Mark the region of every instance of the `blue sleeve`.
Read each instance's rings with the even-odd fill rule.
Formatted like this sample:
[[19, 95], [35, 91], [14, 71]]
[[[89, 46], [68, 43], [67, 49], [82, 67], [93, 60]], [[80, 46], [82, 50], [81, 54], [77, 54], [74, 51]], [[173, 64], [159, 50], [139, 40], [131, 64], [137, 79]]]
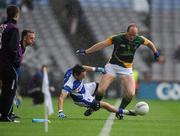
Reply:
[[65, 92], [69, 93], [73, 90], [68, 86], [64, 86], [63, 89]]
[[67, 70], [66, 74], [64, 76], [64, 84], [67, 82], [72, 74], [72, 69], [68, 69], [70, 70]]

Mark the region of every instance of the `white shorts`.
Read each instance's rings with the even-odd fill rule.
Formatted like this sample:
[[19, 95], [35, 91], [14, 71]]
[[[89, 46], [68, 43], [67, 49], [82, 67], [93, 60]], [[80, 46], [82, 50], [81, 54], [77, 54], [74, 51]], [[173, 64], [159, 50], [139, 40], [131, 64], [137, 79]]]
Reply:
[[132, 75], [133, 74], [132, 69], [133, 68], [125, 68], [121, 66], [113, 64], [108, 63], [105, 65], [105, 69], [106, 73], [108, 73], [114, 76], [114, 77], [122, 75]]
[[85, 89], [85, 93], [83, 95], [83, 100], [80, 102], [76, 102], [74, 103], [80, 106], [87, 107], [92, 103], [92, 102], [95, 98], [96, 97], [92, 96], [94, 94], [97, 87], [97, 83], [95, 82], [90, 82], [92, 83], [88, 83], [84, 84]]

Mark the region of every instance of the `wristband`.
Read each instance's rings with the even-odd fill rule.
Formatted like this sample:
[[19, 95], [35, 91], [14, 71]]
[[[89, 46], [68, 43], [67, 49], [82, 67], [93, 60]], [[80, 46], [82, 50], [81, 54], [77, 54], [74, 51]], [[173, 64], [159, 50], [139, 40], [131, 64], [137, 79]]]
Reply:
[[97, 69], [94, 67], [92, 67], [92, 70], [95, 71]]
[[63, 112], [63, 110], [59, 110], [58, 112], [61, 113], [59, 112]]

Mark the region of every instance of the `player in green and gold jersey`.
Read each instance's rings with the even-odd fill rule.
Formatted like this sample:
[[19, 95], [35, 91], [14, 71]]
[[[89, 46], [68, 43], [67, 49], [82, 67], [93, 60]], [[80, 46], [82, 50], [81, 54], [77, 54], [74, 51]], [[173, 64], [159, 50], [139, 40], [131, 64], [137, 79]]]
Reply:
[[[130, 102], [135, 94], [135, 81], [132, 74], [132, 70], [133, 60], [136, 50], [140, 45], [144, 45], [149, 47], [153, 52], [156, 60], [159, 58], [159, 53], [156, 48], [154, 44], [149, 40], [143, 36], [138, 35], [139, 31], [137, 25], [135, 24], [130, 24], [127, 29], [127, 32], [114, 35], [101, 42], [97, 43], [91, 47], [85, 50], [86, 49], [78, 49], [76, 52], [77, 55], [84, 55], [92, 53], [100, 50], [104, 48], [109, 46], [114, 45], [114, 49], [111, 57], [109, 61], [105, 66], [106, 73], [102, 78], [99, 84], [98, 91], [96, 99], [101, 100], [102, 99], [105, 92], [109, 86], [116, 77], [119, 77], [121, 81], [123, 90], [123, 98], [119, 107], [119, 110], [122, 111], [120, 115], [115, 115], [118, 116], [120, 120], [121, 119], [123, 118], [123, 111]], [[92, 112], [91, 108], [85, 113], [89, 112], [89, 116]]]

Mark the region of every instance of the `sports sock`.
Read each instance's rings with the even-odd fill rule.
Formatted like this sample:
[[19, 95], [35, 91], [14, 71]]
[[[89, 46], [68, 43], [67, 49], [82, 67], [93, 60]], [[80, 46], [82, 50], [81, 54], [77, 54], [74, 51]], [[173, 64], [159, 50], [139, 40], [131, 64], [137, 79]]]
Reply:
[[123, 98], [119, 107], [120, 108], [125, 109], [127, 105], [131, 102], [132, 98]]
[[103, 96], [99, 95], [96, 94], [95, 99], [99, 101], [101, 101], [103, 98]]

